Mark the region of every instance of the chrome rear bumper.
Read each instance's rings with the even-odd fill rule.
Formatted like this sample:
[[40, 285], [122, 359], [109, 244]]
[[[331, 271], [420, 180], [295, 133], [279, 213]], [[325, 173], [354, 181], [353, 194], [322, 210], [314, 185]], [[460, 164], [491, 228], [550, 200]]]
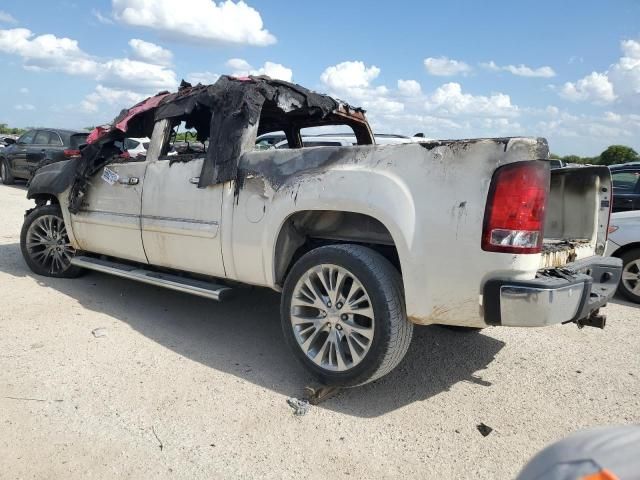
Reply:
[[484, 287], [483, 303], [486, 323], [492, 325], [527, 327], [539, 327], [561, 323], [585, 321], [595, 314], [599, 308], [605, 305], [615, 293], [621, 276], [622, 264], [618, 258], [596, 256], [583, 259], [560, 268], [541, 270], [534, 280], [526, 281], [519, 281], [500, 279], [489, 280]]

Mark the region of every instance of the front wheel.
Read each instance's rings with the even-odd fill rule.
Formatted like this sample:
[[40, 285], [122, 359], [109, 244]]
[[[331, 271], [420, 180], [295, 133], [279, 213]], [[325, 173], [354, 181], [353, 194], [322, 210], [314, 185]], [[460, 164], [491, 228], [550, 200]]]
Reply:
[[382, 255], [368, 248], [356, 245], [333, 245], [318, 248], [306, 254], [295, 264], [286, 280], [282, 296], [281, 311], [282, 326], [286, 341], [303, 364], [322, 382], [329, 385], [352, 386], [364, 384], [386, 375], [399, 364], [407, 352], [413, 332], [413, 324], [407, 320], [400, 274]]
[[37, 208], [27, 215], [22, 228], [20, 241], [22, 254], [29, 268], [38, 275], [61, 278], [71, 278], [79, 276], [83, 272], [81, 268], [71, 264], [71, 259], [75, 254], [75, 250], [69, 240], [61, 211], [59, 205], [45, 205]]

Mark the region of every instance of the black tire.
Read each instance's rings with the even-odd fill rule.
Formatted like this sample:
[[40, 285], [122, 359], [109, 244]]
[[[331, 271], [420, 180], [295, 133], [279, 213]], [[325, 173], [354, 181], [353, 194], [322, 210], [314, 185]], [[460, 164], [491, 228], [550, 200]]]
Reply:
[[[634, 292], [628, 287], [637, 287], [640, 283], [640, 264], [632, 265], [635, 262], [640, 262], [640, 248], [636, 248], [628, 251], [623, 254], [620, 257], [623, 263], [623, 279], [621, 279], [618, 289], [618, 292], [627, 299], [636, 303], [640, 303], [640, 295]], [[625, 282], [624, 277], [625, 273], [632, 273], [637, 275], [638, 279], [634, 281], [633, 280]]]
[[[296, 356], [311, 373], [323, 384], [348, 387], [360, 385], [373, 381], [387, 374], [399, 364], [407, 352], [413, 334], [413, 324], [407, 320], [401, 276], [389, 261], [377, 252], [368, 248], [356, 245], [333, 245], [320, 247], [307, 253], [296, 262], [286, 279], [281, 300], [281, 320], [285, 340]], [[372, 339], [368, 348], [357, 364], [343, 371], [335, 371], [319, 366], [304, 352], [296, 337], [292, 320], [292, 303], [294, 292], [301, 278], [312, 269], [321, 265], [337, 266], [348, 271], [364, 288], [370, 300], [370, 306], [373, 312], [371, 320], [373, 327]], [[342, 333], [343, 343], [347, 343], [346, 332], [335, 332], [338, 339]]]
[[[58, 225], [64, 226], [64, 222], [61, 210], [58, 205], [46, 205], [34, 209], [30, 214], [26, 216], [21, 232], [20, 242], [22, 255], [30, 269], [36, 274], [49, 277], [60, 278], [73, 278], [77, 277], [83, 273], [83, 269], [77, 266], [71, 265], [66, 262], [53, 264], [53, 262], [50, 267], [38, 261], [37, 256], [45, 247], [31, 248], [27, 238], [30, 234], [30, 230], [34, 223], [45, 216], [57, 218]], [[63, 242], [68, 244], [68, 237], [64, 232], [61, 236]], [[40, 232], [41, 237], [47, 234]]]
[[15, 180], [10, 170], [8, 163], [6, 159], [0, 159], [0, 179], [4, 185], [10, 185], [14, 184]]

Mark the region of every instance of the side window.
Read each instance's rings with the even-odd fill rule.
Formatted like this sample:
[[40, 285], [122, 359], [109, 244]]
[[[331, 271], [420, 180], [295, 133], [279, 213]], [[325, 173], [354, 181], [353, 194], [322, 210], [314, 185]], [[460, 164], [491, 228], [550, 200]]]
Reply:
[[140, 142], [127, 138], [124, 143], [124, 146], [125, 150], [132, 150], [136, 148], [137, 148], [140, 143]]
[[614, 191], [617, 191], [619, 193], [633, 193], [640, 178], [640, 172], [625, 171], [623, 172], [613, 173], [612, 176]]
[[49, 136], [50, 138], [49, 132], [45, 131], [38, 131], [33, 142], [34, 144], [39, 145], [47, 145], [49, 142]]
[[49, 139], [48, 144], [51, 146], [63, 146], [63, 143], [59, 135], [55, 132], [49, 132]]
[[19, 138], [17, 143], [22, 144], [32, 144], [36, 133], [35, 129], [24, 134]]
[[187, 128], [188, 121], [176, 121], [162, 150], [159, 160], [168, 160], [185, 162], [197, 158], [202, 158], [206, 153], [209, 143], [208, 139], [203, 142], [198, 140], [198, 131], [192, 128]]

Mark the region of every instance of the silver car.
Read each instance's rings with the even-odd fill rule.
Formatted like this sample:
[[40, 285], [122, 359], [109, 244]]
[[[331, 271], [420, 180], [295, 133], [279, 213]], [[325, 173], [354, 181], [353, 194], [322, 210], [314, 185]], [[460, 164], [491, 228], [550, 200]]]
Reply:
[[609, 240], [607, 250], [607, 255], [621, 258], [623, 262], [623, 269], [622, 278], [618, 290], [621, 295], [634, 302], [640, 303], [640, 210], [633, 211], [613, 213], [611, 217], [609, 231]]

